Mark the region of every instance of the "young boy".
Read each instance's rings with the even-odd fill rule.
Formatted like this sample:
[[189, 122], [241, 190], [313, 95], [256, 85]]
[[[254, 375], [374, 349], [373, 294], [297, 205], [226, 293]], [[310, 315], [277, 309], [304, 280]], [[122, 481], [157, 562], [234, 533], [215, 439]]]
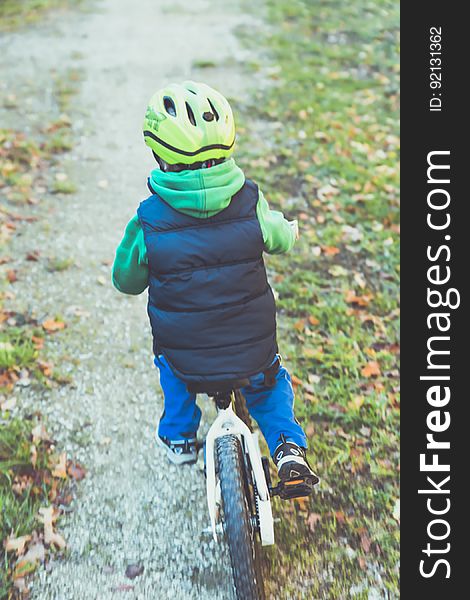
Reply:
[[230, 105], [220, 93], [204, 84], [189, 81], [164, 87], [151, 98], [144, 121], [144, 138], [160, 167], [152, 172], [147, 184], [152, 195], [141, 203], [134, 218], [130, 221], [117, 251], [113, 267], [113, 285], [124, 294], [139, 294], [149, 287], [148, 312], [153, 333], [155, 362], [160, 371], [160, 381], [164, 394], [164, 407], [156, 438], [172, 462], [178, 464], [196, 462], [198, 449], [196, 437], [201, 415], [195, 395], [188, 392], [186, 383], [249, 378], [249, 385], [242, 389], [251, 416], [256, 420], [265, 438], [282, 482], [302, 479], [304, 484], [299, 486], [299, 495], [309, 493], [319, 480], [306, 461], [307, 439], [293, 412], [294, 395], [289, 374], [281, 365], [276, 339], [276, 307], [263, 262], [263, 252], [280, 253], [289, 251], [295, 243], [297, 224], [288, 222], [280, 212], [272, 211], [255, 183], [247, 179], [231, 157], [235, 141], [235, 125]]

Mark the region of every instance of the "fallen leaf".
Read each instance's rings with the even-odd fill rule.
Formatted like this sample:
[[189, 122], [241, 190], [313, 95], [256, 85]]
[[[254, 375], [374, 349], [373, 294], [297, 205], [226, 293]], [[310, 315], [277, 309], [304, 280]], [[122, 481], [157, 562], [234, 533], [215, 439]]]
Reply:
[[37, 449], [35, 445], [33, 443], [30, 447], [30, 460], [33, 467], [36, 467], [37, 459]]
[[66, 542], [62, 536], [54, 531], [53, 524], [57, 518], [57, 513], [54, 512], [54, 508], [51, 504], [49, 507], [43, 507], [39, 509], [39, 520], [43, 523], [44, 527], [44, 540], [46, 544], [53, 544], [62, 549], [66, 546]]
[[53, 477], [63, 478], [65, 479], [67, 478], [66, 463], [66, 453], [64, 452], [60, 454], [59, 459], [57, 463], [51, 472]]
[[32, 487], [33, 481], [32, 477], [28, 476], [16, 476], [13, 483], [11, 486], [12, 490], [16, 495], [21, 496], [25, 490]]
[[33, 261], [37, 262], [39, 260], [40, 254], [38, 250], [34, 250], [32, 251], [27, 253], [26, 256], [26, 260], [29, 261]]
[[327, 271], [334, 277], [340, 277], [348, 275], [348, 271], [343, 267], [340, 265], [334, 265]]
[[364, 398], [363, 396], [355, 395], [348, 403], [348, 409], [351, 410], [359, 410], [362, 405], [364, 404]]
[[22, 594], [27, 597], [28, 591], [28, 589], [26, 585], [25, 580], [23, 577], [18, 577], [20, 578], [15, 579], [13, 583], [15, 589]]
[[36, 569], [36, 565], [34, 562], [30, 562], [22, 559], [16, 565], [13, 573], [13, 580], [21, 579], [30, 574]]
[[45, 548], [41, 542], [37, 542], [29, 547], [27, 552], [22, 559], [27, 562], [34, 563], [43, 562], [45, 558]]
[[372, 295], [365, 295], [357, 296], [354, 290], [347, 290], [345, 298], [346, 302], [352, 304], [356, 304], [359, 306], [366, 306], [369, 304], [373, 297]]
[[40, 422], [32, 429], [31, 434], [32, 432], [33, 443], [35, 443], [39, 441], [50, 441], [51, 439], [45, 428], [44, 423]]
[[44, 338], [43, 338], [36, 336], [32, 336], [32, 341], [35, 348], [35, 349], [39, 350], [43, 348], [44, 344]]
[[361, 545], [365, 553], [369, 553], [371, 545], [371, 541], [366, 532], [364, 530], [361, 534]]
[[42, 373], [47, 377], [51, 376], [53, 372], [53, 364], [49, 362], [44, 361], [38, 358], [37, 363], [37, 364]]
[[21, 556], [24, 551], [26, 543], [31, 539], [31, 535], [25, 535], [17, 538], [8, 537], [4, 543], [4, 545], [6, 552], [10, 552], [15, 551], [17, 556]]
[[17, 271], [13, 269], [9, 269], [6, 274], [7, 280], [11, 283], [12, 283], [16, 282], [18, 278], [17, 275]]
[[359, 556], [358, 559], [359, 565], [362, 570], [366, 570], [366, 561], [364, 557], [363, 556]]
[[57, 331], [65, 328], [65, 323], [61, 321], [59, 321], [52, 319], [48, 319], [48, 320], [43, 321], [42, 326], [46, 332], [55, 332]]
[[75, 462], [70, 462], [70, 463], [67, 468], [67, 473], [68, 471], [69, 476], [78, 481], [82, 480], [85, 477], [86, 473], [85, 469], [79, 463]]
[[363, 275], [360, 273], [356, 272], [353, 277], [356, 284], [362, 289], [364, 289], [366, 286], [366, 282]]
[[315, 431], [315, 427], [313, 423], [309, 423], [306, 427], [305, 429], [305, 433], [308, 438], [312, 438], [314, 435]]
[[326, 256], [333, 256], [339, 253], [340, 253], [340, 249], [336, 247], [332, 246], [322, 246], [321, 248], [323, 252]]
[[315, 529], [316, 525], [321, 519], [321, 515], [316, 513], [310, 513], [307, 518], [306, 522], [309, 528], [312, 533]]
[[369, 361], [366, 366], [361, 369], [361, 373], [363, 376], [368, 378], [374, 376], [379, 376], [381, 373], [380, 368], [378, 362], [374, 361]]
[[311, 315], [308, 317], [308, 321], [311, 325], [315, 326], [320, 324], [320, 321], [315, 317]]

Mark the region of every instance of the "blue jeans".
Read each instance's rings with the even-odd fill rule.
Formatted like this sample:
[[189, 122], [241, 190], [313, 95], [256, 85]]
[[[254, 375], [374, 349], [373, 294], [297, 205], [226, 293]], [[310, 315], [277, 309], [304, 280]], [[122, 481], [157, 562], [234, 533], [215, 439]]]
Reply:
[[[294, 394], [289, 373], [282, 365], [276, 375], [276, 384], [272, 387], [265, 386], [263, 373], [256, 374], [249, 379], [250, 385], [242, 389], [250, 415], [257, 423], [266, 441], [272, 456], [280, 441], [280, 434], [283, 433], [287, 439], [303, 447], [307, 448], [307, 439], [293, 412]], [[158, 429], [158, 435], [174, 440], [195, 436], [200, 423], [201, 411], [196, 402], [196, 395], [189, 393], [184, 382], [174, 375], [165, 358], [161, 355], [154, 361], [160, 372], [160, 382], [164, 395], [164, 410], [161, 417]]]

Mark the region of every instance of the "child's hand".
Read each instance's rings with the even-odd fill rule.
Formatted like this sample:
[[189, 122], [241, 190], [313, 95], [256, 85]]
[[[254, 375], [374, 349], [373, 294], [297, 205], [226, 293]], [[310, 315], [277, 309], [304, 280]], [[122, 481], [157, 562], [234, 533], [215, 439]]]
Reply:
[[299, 228], [297, 219], [292, 221], [289, 221], [289, 224], [295, 235], [295, 239], [298, 240], [300, 236], [299, 233]]

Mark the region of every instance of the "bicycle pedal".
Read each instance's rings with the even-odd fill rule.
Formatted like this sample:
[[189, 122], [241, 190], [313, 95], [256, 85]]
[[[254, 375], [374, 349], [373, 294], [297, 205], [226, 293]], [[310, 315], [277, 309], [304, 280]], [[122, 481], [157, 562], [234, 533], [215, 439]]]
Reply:
[[281, 482], [274, 488], [272, 490], [271, 495], [279, 495], [281, 499], [286, 500], [309, 496], [312, 492], [314, 487], [319, 481], [319, 479], [313, 476], [306, 476]]

